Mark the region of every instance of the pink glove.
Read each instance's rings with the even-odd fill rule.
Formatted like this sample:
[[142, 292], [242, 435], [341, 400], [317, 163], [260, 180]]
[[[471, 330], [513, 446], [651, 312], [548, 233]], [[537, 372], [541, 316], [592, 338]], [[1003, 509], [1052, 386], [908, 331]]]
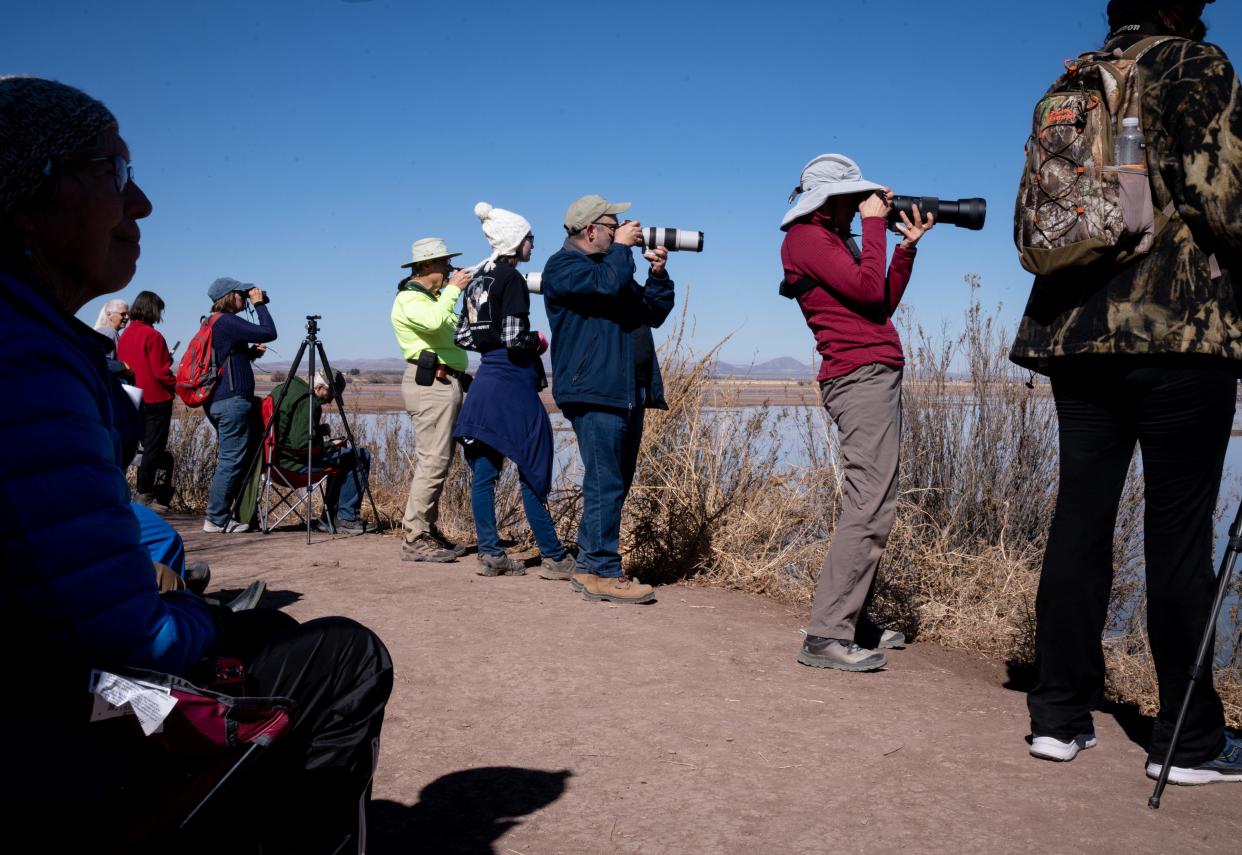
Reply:
[[547, 351], [549, 347], [549, 342], [542, 332], [537, 332], [539, 340], [538, 354], [541, 355]]

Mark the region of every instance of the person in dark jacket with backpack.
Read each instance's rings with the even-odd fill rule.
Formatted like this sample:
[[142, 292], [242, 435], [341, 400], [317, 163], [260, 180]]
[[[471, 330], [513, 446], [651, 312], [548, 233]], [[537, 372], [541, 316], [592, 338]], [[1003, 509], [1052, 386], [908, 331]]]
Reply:
[[[1060, 484], [1036, 601], [1036, 683], [1028, 695], [1033, 756], [1066, 762], [1096, 743], [1091, 711], [1104, 694], [1105, 666], [1101, 642], [1110, 596], [1114, 526], [1119, 502], [1136, 442], [1141, 454], [1146, 502], [1144, 526], [1149, 634], [1161, 701], [1149, 749], [1148, 776], [1159, 776], [1199, 641], [1209, 620], [1216, 587], [1212, 564], [1213, 516], [1234, 415], [1238, 373], [1242, 366], [1242, 318], [1235, 292], [1242, 269], [1242, 109], [1237, 74], [1220, 48], [1203, 42], [1202, 2], [1113, 0], [1107, 5], [1111, 31], [1100, 53], [1124, 51], [1153, 36], [1168, 39], [1148, 48], [1139, 61], [1139, 113], [1154, 209], [1171, 213], [1148, 252], [1122, 265], [1106, 261], [1036, 278], [1010, 355], [1016, 363], [1050, 376], [1060, 429]], [[1226, 733], [1222, 706], [1208, 674], [1198, 682], [1168, 780], [1185, 784], [1242, 780], [1242, 742]]]
[[[205, 408], [206, 415], [217, 432], [219, 447], [218, 463], [210, 486], [204, 531], [226, 533], [248, 531], [249, 525], [234, 519], [232, 508], [246, 474], [248, 457], [255, 448], [261, 429], [254, 394], [254, 376], [251, 362], [263, 355], [265, 343], [276, 339], [277, 331], [267, 307], [267, 294], [256, 286], [222, 276], [211, 283], [207, 293], [212, 302], [212, 314], [219, 313], [212, 330], [212, 347], [220, 372], [219, 382]], [[252, 323], [236, 316], [249, 304], [253, 305], [258, 323]]]
[[651, 265], [645, 286], [637, 283], [632, 249], [642, 241], [639, 222], [619, 223], [616, 215], [629, 209], [629, 203], [611, 203], [596, 194], [580, 198], [570, 205], [563, 223], [568, 236], [562, 248], [546, 262], [542, 279], [546, 310], [552, 335], [553, 397], [575, 431], [584, 468], [582, 517], [579, 528], [580, 549], [571, 582], [587, 599], [640, 604], [654, 599], [653, 588], [623, 575], [619, 547], [621, 511], [634, 476], [643, 429], [643, 412], [649, 408], [667, 409], [651, 328], [661, 326], [674, 305], [674, 285], [666, 271], [667, 250], [658, 247], [643, 253]]
[[[0, 383], [22, 406], [0, 408], [0, 441], [23, 452], [0, 458], [0, 649], [6, 650], [5, 680], [38, 703], [12, 702], [0, 707], [0, 724], [10, 735], [4, 770], [17, 785], [6, 791], [6, 817], [32, 830], [47, 851], [86, 851], [127, 839], [150, 804], [136, 804], [136, 793], [150, 793], [127, 778], [170, 763], [158, 745], [111, 722], [91, 722], [90, 671], [144, 668], [207, 681], [221, 658], [241, 660], [246, 678], [221, 690], [294, 701], [290, 732], [248, 770], [248, 779], [221, 792], [219, 806], [229, 821], [194, 828], [195, 843], [250, 845], [246, 831], [256, 831], [265, 851], [312, 853], [360, 852], [365, 838], [363, 801], [370, 787], [386, 701], [392, 686], [392, 660], [375, 633], [346, 618], [322, 618], [302, 624], [277, 611], [229, 612], [186, 590], [159, 595], [152, 555], [143, 544], [123, 470], [141, 433], [137, 412], [104, 361], [105, 340], [73, 316], [87, 302], [125, 287], [136, 271], [141, 221], [153, 206], [133, 178], [129, 150], [109, 109], [77, 89], [37, 77], [0, 77], [0, 309], [7, 325], [0, 339]], [[184, 770], [160, 769], [169, 781]]]

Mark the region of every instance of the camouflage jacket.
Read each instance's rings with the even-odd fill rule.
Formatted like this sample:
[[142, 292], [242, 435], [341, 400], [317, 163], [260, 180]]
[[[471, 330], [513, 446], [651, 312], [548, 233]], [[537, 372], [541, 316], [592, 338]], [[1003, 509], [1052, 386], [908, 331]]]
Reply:
[[[1223, 51], [1208, 43], [1177, 39], [1161, 44], [1147, 53], [1140, 65], [1143, 75], [1141, 112], [1156, 211], [1174, 202], [1177, 214], [1158, 234], [1151, 252], [1124, 266], [1102, 264], [1036, 278], [1010, 356], [1018, 364], [1047, 374], [1053, 359], [1089, 354], [1202, 354], [1242, 363], [1242, 319], [1234, 282], [1242, 279], [1242, 102], [1237, 75]], [[1105, 46], [1126, 48], [1140, 36], [1122, 36]]]

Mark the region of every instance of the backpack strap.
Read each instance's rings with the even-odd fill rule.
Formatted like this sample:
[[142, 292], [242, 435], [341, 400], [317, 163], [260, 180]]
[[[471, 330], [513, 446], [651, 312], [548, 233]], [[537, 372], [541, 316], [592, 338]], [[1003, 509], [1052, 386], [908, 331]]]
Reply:
[[1146, 37], [1133, 45], [1122, 53], [1120, 59], [1139, 61], [1147, 52], [1163, 43], [1173, 40], [1186, 40], [1181, 37], [1168, 35], [1160, 35]]

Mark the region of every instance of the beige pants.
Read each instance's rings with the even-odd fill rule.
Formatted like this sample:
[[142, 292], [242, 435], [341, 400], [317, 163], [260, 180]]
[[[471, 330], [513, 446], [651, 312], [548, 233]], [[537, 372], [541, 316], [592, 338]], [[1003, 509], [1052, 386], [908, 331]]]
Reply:
[[438, 504], [452, 459], [453, 449], [452, 433], [463, 399], [460, 381], [455, 377], [449, 377], [444, 381], [436, 380], [429, 386], [420, 386], [415, 381], [416, 366], [409, 364], [403, 377], [402, 392], [405, 406], [412, 419], [415, 433], [415, 466], [405, 513], [402, 521], [405, 539], [409, 542], [428, 532], [438, 519]]
[[821, 400], [837, 427], [840, 443], [839, 468], [843, 476], [841, 513], [819, 578], [807, 633], [852, 642], [857, 623], [867, 602], [875, 574], [895, 518], [902, 411], [901, 406], [901, 369], [879, 364], [870, 364], [859, 368], [845, 376], [821, 383]]

